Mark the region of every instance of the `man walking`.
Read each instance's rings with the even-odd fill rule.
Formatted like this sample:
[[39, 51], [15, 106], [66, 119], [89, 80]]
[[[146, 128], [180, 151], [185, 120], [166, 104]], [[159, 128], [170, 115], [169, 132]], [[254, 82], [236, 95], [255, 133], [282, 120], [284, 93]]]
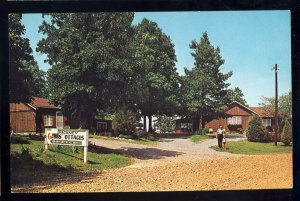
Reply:
[[224, 130], [221, 125], [217, 131], [216, 136], [216, 137], [218, 141], [218, 147], [221, 148], [222, 148], [222, 143], [223, 139], [224, 135], [223, 137], [224, 131]]

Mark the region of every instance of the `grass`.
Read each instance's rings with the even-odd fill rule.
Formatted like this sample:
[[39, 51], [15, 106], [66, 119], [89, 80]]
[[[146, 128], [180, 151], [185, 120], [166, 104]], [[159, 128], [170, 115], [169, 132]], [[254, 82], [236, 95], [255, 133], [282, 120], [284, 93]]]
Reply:
[[211, 139], [212, 138], [206, 135], [192, 135], [190, 138], [191, 141], [195, 143], [198, 143], [203, 141], [207, 139]]
[[155, 138], [155, 140], [141, 139], [135, 140], [137, 139], [127, 139], [123, 138], [111, 137], [95, 135], [90, 135], [89, 138], [99, 139], [102, 140], [100, 139], [104, 140], [107, 139], [120, 141], [124, 141], [129, 143], [145, 145], [150, 146], [157, 146], [159, 142], [159, 138]]
[[[12, 184], [19, 183], [39, 181], [39, 179], [36, 175], [42, 178], [48, 175], [62, 174], [64, 173], [69, 174], [81, 172], [84, 173], [94, 173], [105, 169], [109, 169], [123, 167], [131, 164], [131, 159], [124, 155], [104, 151], [94, 146], [89, 146], [88, 153], [88, 164], [83, 163], [83, 147], [77, 147], [77, 150], [70, 146], [61, 146], [51, 145], [48, 150], [44, 150], [44, 143], [43, 139], [33, 140], [25, 136], [17, 136], [17, 141], [18, 143], [11, 143], [11, 162]], [[14, 136], [10, 142], [15, 142]], [[27, 142], [25, 144], [19, 143], [21, 141]]]
[[210, 147], [213, 149], [217, 151], [233, 153], [234, 154], [240, 154], [253, 155], [266, 154], [285, 153], [292, 153], [292, 146], [285, 146], [280, 141], [276, 147], [273, 142], [268, 143], [250, 142], [246, 140], [241, 140], [243, 141], [236, 141], [228, 142], [226, 145], [226, 150], [224, 149], [220, 149], [216, 146]]

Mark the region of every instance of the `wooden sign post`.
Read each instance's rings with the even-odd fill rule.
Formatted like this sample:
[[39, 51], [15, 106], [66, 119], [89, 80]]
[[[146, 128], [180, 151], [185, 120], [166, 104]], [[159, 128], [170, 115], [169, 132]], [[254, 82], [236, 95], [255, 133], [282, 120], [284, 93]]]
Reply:
[[48, 145], [52, 144], [57, 145], [64, 145], [79, 146], [83, 146], [84, 148], [84, 163], [87, 163], [88, 142], [88, 139], [89, 131], [85, 129], [64, 129], [50, 128], [46, 128], [45, 131], [45, 147], [46, 151], [48, 149]]

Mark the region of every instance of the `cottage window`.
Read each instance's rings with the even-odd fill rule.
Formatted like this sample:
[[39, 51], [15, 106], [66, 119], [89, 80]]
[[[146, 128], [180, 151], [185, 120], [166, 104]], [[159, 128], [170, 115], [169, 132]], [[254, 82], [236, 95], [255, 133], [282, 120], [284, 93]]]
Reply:
[[45, 115], [44, 118], [44, 126], [53, 126], [53, 116], [51, 115]]
[[228, 118], [227, 119], [227, 124], [230, 125], [242, 125], [242, 117], [240, 116], [233, 116]]
[[186, 123], [181, 123], [181, 129], [187, 129], [188, 128], [188, 124]]
[[264, 127], [265, 126], [266, 127], [271, 126], [271, 119], [262, 119], [262, 123]]
[[62, 129], [64, 125], [63, 119], [63, 115], [62, 112], [58, 111], [56, 113], [56, 128]]
[[107, 122], [97, 122], [97, 130], [101, 131], [106, 130], [107, 130]]

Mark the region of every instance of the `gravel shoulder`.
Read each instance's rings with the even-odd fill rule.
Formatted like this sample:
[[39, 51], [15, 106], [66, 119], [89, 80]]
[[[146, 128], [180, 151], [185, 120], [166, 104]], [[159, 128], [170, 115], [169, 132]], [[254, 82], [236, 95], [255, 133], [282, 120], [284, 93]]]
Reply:
[[[185, 138], [171, 138], [169, 139], [163, 139], [158, 146], [152, 147], [120, 141], [108, 140], [92, 140], [96, 145], [111, 149], [117, 152], [124, 153], [132, 157], [134, 161], [132, 165], [122, 168], [104, 171], [86, 179], [81, 178], [75, 181], [70, 182], [62, 181], [55, 185], [39, 184], [32, 186], [14, 186], [12, 192], [128, 192], [161, 191], [180, 191], [223, 190], [254, 189], [267, 189], [292, 188], [292, 154], [249, 155], [239, 155], [222, 152], [218, 152], [209, 148], [217, 143], [215, 139], [209, 139], [197, 144], [191, 142]], [[228, 139], [226, 140], [241, 140], [236, 138]]]

